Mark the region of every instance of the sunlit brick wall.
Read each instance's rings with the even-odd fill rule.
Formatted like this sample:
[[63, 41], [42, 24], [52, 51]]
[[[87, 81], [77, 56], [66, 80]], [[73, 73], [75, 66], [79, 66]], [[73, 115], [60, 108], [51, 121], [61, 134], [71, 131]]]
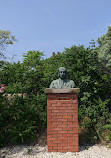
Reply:
[[47, 140], [48, 152], [77, 152], [79, 151], [78, 138], [78, 101], [77, 94], [70, 94], [67, 93], [63, 94], [47, 94]]

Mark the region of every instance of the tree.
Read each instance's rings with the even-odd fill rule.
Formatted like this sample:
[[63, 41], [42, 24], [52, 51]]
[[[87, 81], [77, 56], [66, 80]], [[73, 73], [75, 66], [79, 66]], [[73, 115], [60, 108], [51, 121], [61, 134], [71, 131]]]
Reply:
[[40, 92], [38, 91], [42, 91], [43, 87], [42, 86], [43, 70], [43, 64], [42, 60], [43, 52], [35, 51], [27, 51], [29, 52], [25, 55], [23, 55], [24, 59], [23, 62], [23, 66], [25, 66], [26, 70], [23, 75], [24, 86], [24, 90], [29, 94], [36, 94]]
[[102, 68], [105, 73], [111, 73], [111, 26], [109, 26], [108, 29], [107, 33], [101, 37], [99, 38], [98, 39], [99, 47], [97, 49], [98, 55], [100, 63], [100, 64]]
[[[65, 48], [65, 51], [61, 53], [55, 54], [49, 58], [45, 59], [42, 58], [44, 52], [34, 51], [28, 51], [28, 53], [24, 55], [23, 63], [17, 62], [19, 63], [5, 63], [0, 71], [1, 76], [0, 77], [1, 81], [7, 85], [7, 92], [12, 94], [15, 93], [15, 98], [11, 99], [11, 102], [6, 101], [2, 101], [3, 97], [1, 95], [1, 106], [0, 113], [1, 127], [0, 132], [3, 143], [12, 142], [26, 142], [33, 134], [34, 138], [38, 131], [43, 131], [40, 129], [45, 129], [47, 124], [46, 118], [47, 114], [47, 99], [44, 93], [44, 88], [47, 88], [53, 80], [58, 78], [58, 68], [62, 66], [68, 68], [68, 74], [70, 79], [75, 81], [76, 86], [80, 88], [79, 99], [79, 122], [84, 118], [83, 127], [85, 123], [85, 129], [89, 130], [88, 138], [91, 138], [90, 132], [93, 128], [92, 137], [94, 137], [95, 131], [94, 126], [96, 126], [98, 120], [104, 124], [103, 120], [107, 120], [107, 115], [109, 118], [108, 112], [104, 109], [108, 106], [110, 106], [110, 102], [104, 101], [109, 99], [111, 103], [110, 97], [111, 91], [111, 81], [107, 82], [105, 78], [104, 74], [98, 65], [98, 58], [96, 49], [91, 49], [90, 47], [86, 48], [83, 46], [73, 46], [70, 48]], [[17, 97], [18, 92], [23, 94], [26, 93], [25, 97]], [[89, 123], [84, 119], [86, 115], [90, 121]], [[85, 135], [86, 138], [86, 132]], [[90, 139], [87, 140], [90, 141]]]
[[11, 32], [9, 31], [0, 30], [0, 57], [2, 57], [6, 58], [3, 52], [6, 48], [8, 44], [9, 45], [12, 44], [16, 41], [15, 36], [11, 35]]

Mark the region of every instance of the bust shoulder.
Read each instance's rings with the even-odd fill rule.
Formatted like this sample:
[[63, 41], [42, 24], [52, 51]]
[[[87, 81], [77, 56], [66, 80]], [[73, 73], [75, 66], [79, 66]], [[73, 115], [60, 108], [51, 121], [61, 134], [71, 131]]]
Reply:
[[67, 87], [73, 88], [76, 87], [76, 86], [73, 80], [71, 80], [67, 79], [66, 82], [67, 83]]
[[50, 85], [50, 88], [56, 88], [56, 86], [59, 82], [59, 79], [55, 79], [57, 80], [53, 80]]
[[55, 79], [57, 80], [54, 80], [50, 83], [54, 83], [54, 84], [59, 82], [59, 79]]
[[74, 83], [74, 81], [72, 80], [70, 80], [70, 83]]

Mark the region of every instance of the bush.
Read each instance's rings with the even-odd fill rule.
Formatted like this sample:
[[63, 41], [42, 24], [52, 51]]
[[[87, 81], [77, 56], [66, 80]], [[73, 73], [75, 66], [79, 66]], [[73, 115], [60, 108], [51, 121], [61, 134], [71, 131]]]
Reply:
[[[110, 128], [109, 119], [110, 115], [109, 111], [107, 107], [107, 105], [109, 101], [109, 100], [102, 101], [100, 98], [97, 100], [95, 100], [95, 104], [91, 105], [88, 107], [82, 105], [79, 109], [79, 117], [80, 133], [80, 144], [82, 144], [83, 143], [83, 139], [84, 139], [84, 143], [88, 143], [88, 144], [90, 143], [94, 143], [98, 141], [102, 141], [105, 140], [105, 135], [103, 138], [104, 133], [105, 133], [103, 129], [106, 129], [106, 127]], [[106, 138], [110, 137], [110, 133], [107, 133]]]
[[[89, 48], [91, 47], [86, 48], [83, 46], [73, 46], [70, 48], [65, 48], [65, 51], [56, 55], [56, 54], [51, 57], [47, 59], [42, 58], [44, 52], [34, 51], [29, 51], [24, 57], [23, 63], [5, 63], [0, 70], [0, 78], [1, 82], [7, 85], [8, 89], [8, 93], [15, 94], [22, 93], [22, 94], [26, 93], [27, 98], [17, 97], [13, 98], [10, 103], [8, 100], [2, 100], [4, 98], [1, 98], [1, 117], [2, 123], [1, 133], [3, 133], [2, 140], [6, 143], [5, 137], [7, 136], [10, 142], [24, 142], [28, 139], [35, 136], [37, 133], [46, 128], [47, 105], [46, 96], [44, 93], [44, 88], [48, 88], [52, 80], [57, 79], [58, 75], [57, 71], [59, 67], [67, 67], [68, 71], [69, 78], [75, 81], [76, 87], [80, 87], [79, 100], [79, 123], [81, 127], [80, 129], [85, 133], [84, 138], [89, 142], [93, 142], [101, 139], [101, 133], [102, 129], [101, 126], [105, 126], [105, 124], [108, 124], [109, 112], [107, 109], [107, 106], [110, 110], [110, 105], [111, 101], [110, 97], [111, 91], [111, 79], [110, 75], [105, 73], [99, 66], [100, 64], [98, 59], [97, 50]], [[102, 100], [100, 99], [97, 98], [102, 98]]]
[[0, 100], [1, 104], [0, 109], [0, 139], [0, 146], [9, 142], [14, 143], [23, 143], [32, 141], [35, 137], [38, 132], [44, 127], [42, 126], [46, 126], [46, 115], [45, 108], [46, 110], [46, 105], [43, 103], [46, 97], [45, 96], [35, 97], [30, 99], [27, 97], [23, 98], [23, 97], [16, 96], [12, 98], [14, 99], [9, 100], [5, 98], [0, 95]]

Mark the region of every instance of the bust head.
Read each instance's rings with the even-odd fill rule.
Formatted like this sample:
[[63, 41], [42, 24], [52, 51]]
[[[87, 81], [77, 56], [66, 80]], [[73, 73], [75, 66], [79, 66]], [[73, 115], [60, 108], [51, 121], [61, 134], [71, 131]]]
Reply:
[[63, 81], [66, 77], [67, 73], [67, 69], [63, 67], [60, 67], [58, 71], [58, 75], [60, 79], [61, 78]]
[[52, 81], [50, 85], [50, 88], [64, 89], [72, 88], [76, 87], [76, 86], [73, 80], [70, 80], [66, 78], [67, 76], [67, 69], [63, 67], [60, 67], [58, 71], [58, 73], [59, 79]]

